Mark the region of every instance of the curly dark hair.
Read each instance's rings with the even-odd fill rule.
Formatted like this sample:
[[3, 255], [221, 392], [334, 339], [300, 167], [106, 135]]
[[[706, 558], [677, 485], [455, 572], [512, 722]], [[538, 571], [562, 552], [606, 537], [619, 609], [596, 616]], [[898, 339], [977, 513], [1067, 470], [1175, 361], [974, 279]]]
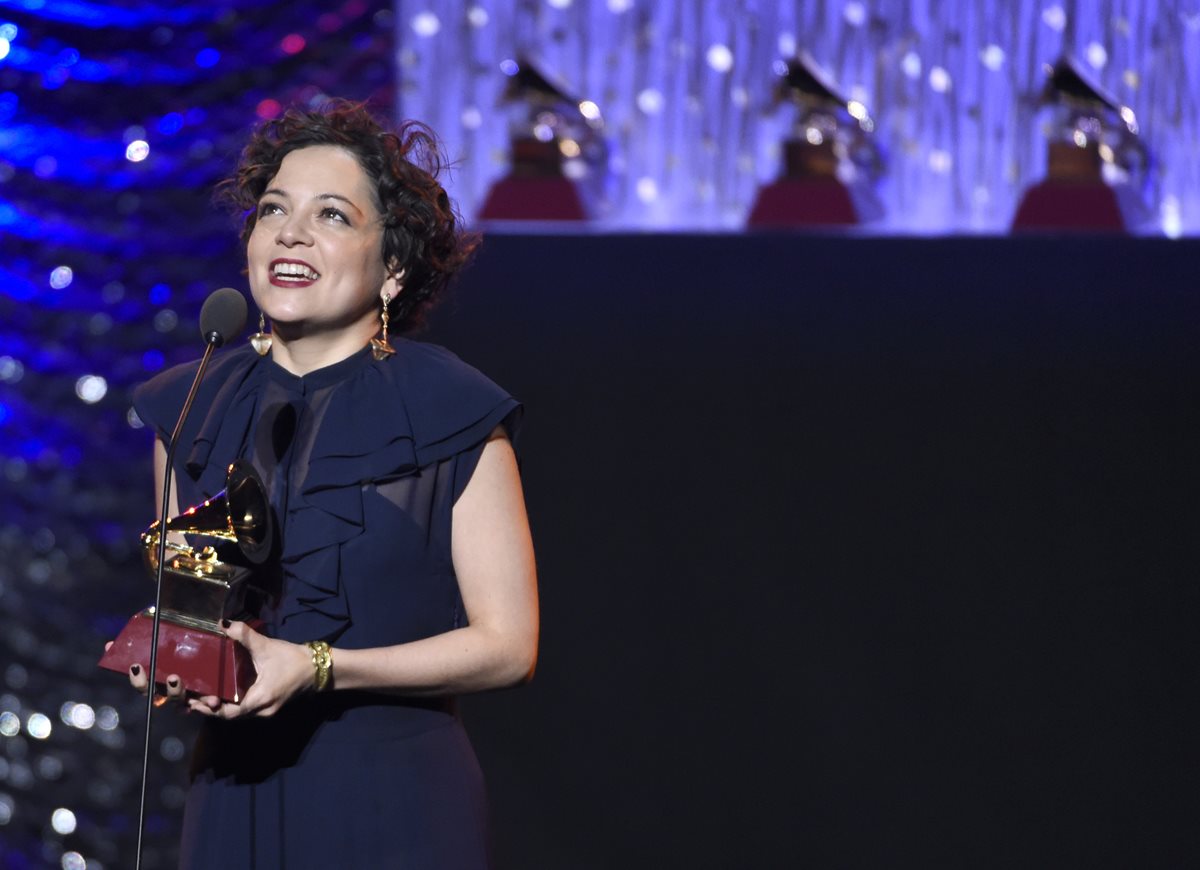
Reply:
[[294, 108], [256, 128], [242, 153], [234, 174], [217, 185], [216, 199], [242, 216], [241, 240], [245, 247], [256, 223], [258, 202], [287, 154], [306, 147], [325, 145], [340, 146], [353, 155], [372, 183], [375, 205], [383, 216], [382, 259], [390, 274], [404, 269], [404, 291], [389, 304], [389, 318], [399, 332], [416, 327], [445, 288], [470, 259], [480, 242], [478, 235], [462, 231], [461, 220], [438, 178], [444, 167], [437, 138], [427, 126], [415, 121], [403, 121], [393, 132], [361, 103], [335, 98], [314, 111]]

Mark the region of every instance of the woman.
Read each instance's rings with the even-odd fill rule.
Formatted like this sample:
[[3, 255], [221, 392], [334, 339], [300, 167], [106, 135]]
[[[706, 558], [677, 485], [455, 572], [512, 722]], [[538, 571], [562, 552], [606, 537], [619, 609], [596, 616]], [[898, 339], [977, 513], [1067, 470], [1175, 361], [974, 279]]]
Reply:
[[[256, 130], [223, 194], [245, 217], [244, 233], [252, 298], [265, 318], [250, 345], [214, 359], [181, 442], [171, 514], [222, 489], [227, 463], [242, 456], [254, 463], [269, 494], [280, 532], [276, 591], [263, 605], [261, 632], [234, 620], [226, 632], [249, 650], [259, 676], [238, 704], [186, 697], [188, 709], [208, 718], [198, 741], [184, 823], [182, 866], [186, 868], [487, 867], [486, 809], [478, 766], [454, 711], [453, 695], [517, 684], [531, 678], [536, 658], [538, 619], [533, 553], [513, 447], [520, 408], [506, 393], [442, 348], [388, 336], [413, 325], [468, 259], [475, 242], [461, 232], [437, 175], [436, 145], [425, 127], [411, 123], [389, 133], [359, 105], [339, 101], [318, 112], [291, 111]], [[155, 469], [161, 490], [167, 432], [180, 411], [195, 363], [160, 374], [134, 394], [136, 411], [157, 430]], [[145, 669], [135, 666], [134, 685], [146, 689]], [[168, 694], [181, 698], [177, 680], [168, 680]]]

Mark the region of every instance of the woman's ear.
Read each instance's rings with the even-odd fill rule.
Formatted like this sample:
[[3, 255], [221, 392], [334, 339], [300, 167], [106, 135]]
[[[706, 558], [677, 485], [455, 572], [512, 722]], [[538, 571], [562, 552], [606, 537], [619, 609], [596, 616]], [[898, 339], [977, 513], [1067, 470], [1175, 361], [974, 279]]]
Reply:
[[403, 290], [406, 272], [403, 268], [397, 271], [389, 274], [385, 280], [380, 292], [381, 298], [386, 296], [390, 299], [396, 299]]

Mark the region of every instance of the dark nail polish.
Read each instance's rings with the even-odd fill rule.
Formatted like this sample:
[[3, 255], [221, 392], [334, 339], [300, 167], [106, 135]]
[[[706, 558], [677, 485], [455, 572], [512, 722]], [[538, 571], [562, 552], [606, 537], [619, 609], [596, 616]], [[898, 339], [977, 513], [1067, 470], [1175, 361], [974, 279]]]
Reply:
[[171, 677], [173, 678], [168, 678], [167, 683], [172, 689], [178, 686], [179, 682], [177, 678]]
[[139, 674], [141, 670], [140, 665], [135, 664], [130, 667], [131, 673], [135, 676]]
[[221, 621], [222, 626], [225, 628], [229, 628], [231, 625], [231, 620], [227, 618], [223, 618]]

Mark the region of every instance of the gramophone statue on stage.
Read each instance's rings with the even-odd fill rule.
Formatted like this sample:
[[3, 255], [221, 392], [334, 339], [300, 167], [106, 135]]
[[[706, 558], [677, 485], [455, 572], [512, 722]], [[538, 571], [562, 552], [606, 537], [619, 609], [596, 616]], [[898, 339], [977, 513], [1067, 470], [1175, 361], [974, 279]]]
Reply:
[[[162, 572], [161, 611], [155, 683], [165, 683], [167, 675], [177, 675], [188, 693], [214, 696], [237, 703], [256, 676], [249, 653], [222, 631], [222, 619], [251, 619], [260, 588], [252, 582], [256, 567], [267, 561], [273, 546], [273, 527], [269, 503], [258, 475], [249, 463], [240, 459], [229, 466], [223, 492], [167, 521], [165, 530], [214, 540], [198, 549], [167, 540], [167, 559]], [[100, 667], [126, 673], [132, 664], [149, 665], [154, 608], [136, 614], [101, 658]], [[160, 529], [157, 520], [140, 536], [146, 564], [152, 576], [157, 572]]]

